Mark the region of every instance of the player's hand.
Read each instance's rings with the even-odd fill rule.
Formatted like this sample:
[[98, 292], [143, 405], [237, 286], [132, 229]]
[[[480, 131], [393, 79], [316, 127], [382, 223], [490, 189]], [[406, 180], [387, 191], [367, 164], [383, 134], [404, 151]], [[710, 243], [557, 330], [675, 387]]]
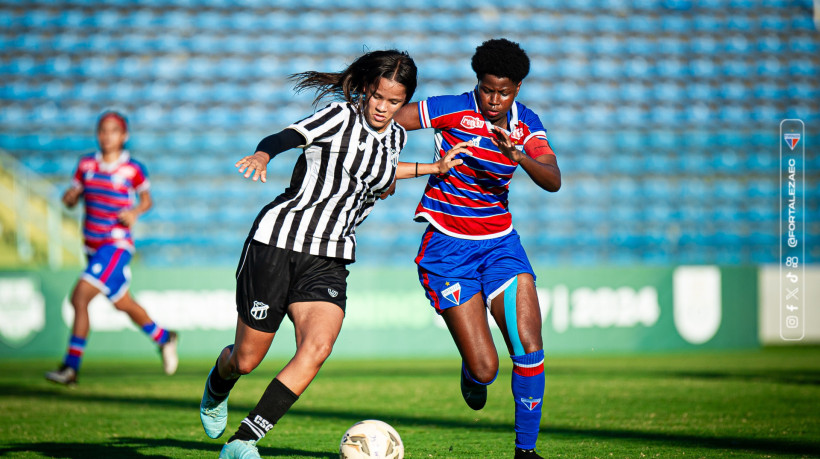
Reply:
[[128, 209], [120, 212], [117, 216], [119, 222], [125, 226], [130, 227], [137, 221], [138, 213], [135, 209]]
[[247, 156], [237, 161], [235, 165], [240, 173], [244, 173], [244, 177], [248, 178], [252, 176], [251, 180], [256, 181], [260, 179], [262, 182], [266, 182], [266, 169], [270, 158], [268, 154], [258, 150], [254, 155]]
[[386, 199], [394, 194], [396, 189], [397, 179], [396, 181], [395, 177], [389, 188], [383, 193], [378, 198], [382, 200]]
[[438, 168], [438, 174], [447, 174], [451, 168], [463, 164], [463, 159], [454, 159], [455, 156], [461, 153], [471, 155], [471, 154], [467, 147], [472, 144], [468, 141], [461, 142], [453, 146], [445, 155], [445, 156], [438, 160], [436, 164]]
[[493, 126], [492, 130], [495, 138], [491, 138], [493, 144], [497, 146], [502, 154], [509, 159], [517, 163], [524, 159], [524, 154], [515, 148], [514, 144], [511, 139], [503, 129]]
[[62, 197], [62, 202], [69, 208], [73, 208], [77, 203], [82, 193], [83, 189], [80, 187], [72, 187], [67, 190]]

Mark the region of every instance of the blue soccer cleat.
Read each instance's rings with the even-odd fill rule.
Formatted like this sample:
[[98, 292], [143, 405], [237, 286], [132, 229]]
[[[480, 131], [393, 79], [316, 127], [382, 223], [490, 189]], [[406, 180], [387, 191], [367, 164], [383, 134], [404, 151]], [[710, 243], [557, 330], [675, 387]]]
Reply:
[[252, 440], [242, 441], [244, 440], [234, 440], [224, 445], [219, 455], [219, 459], [261, 459], [256, 446], [256, 442]]
[[[211, 438], [219, 438], [225, 431], [227, 424], [228, 409], [227, 404], [228, 400], [227, 396], [223, 401], [218, 401], [211, 397], [208, 390], [208, 381], [210, 378], [210, 372], [209, 376], [206, 380], [206, 386], [202, 398], [200, 406], [200, 416], [202, 424], [206, 434]], [[257, 456], [246, 456], [249, 457], [259, 457], [257, 453]], [[216, 371], [216, 366], [211, 371]]]

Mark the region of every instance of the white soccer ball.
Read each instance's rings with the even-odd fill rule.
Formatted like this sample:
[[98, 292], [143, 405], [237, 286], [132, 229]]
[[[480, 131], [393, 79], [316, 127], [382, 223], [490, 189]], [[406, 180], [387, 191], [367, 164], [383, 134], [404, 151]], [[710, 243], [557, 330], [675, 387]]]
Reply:
[[395, 429], [387, 423], [377, 420], [364, 420], [353, 425], [344, 433], [340, 445], [340, 459], [369, 459], [373, 458], [400, 459], [404, 458], [404, 448], [401, 438]]

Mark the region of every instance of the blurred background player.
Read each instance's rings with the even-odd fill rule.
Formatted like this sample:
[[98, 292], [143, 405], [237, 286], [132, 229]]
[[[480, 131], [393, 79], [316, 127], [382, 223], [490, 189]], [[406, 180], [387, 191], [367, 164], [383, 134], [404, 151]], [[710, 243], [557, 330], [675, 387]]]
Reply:
[[[253, 371], [264, 358], [285, 315], [294, 323], [297, 350], [293, 357], [270, 383], [257, 405], [241, 422], [220, 453], [220, 458], [259, 458], [256, 444], [292, 406], [314, 378], [329, 355], [340, 331], [345, 313], [347, 266], [355, 260], [355, 229], [370, 214], [377, 198], [388, 193], [395, 178], [399, 154], [408, 139], [405, 130], [393, 121], [394, 114], [409, 101], [415, 91], [417, 68], [408, 53], [390, 50], [367, 52], [340, 73], [306, 72], [297, 75], [296, 90], [317, 89], [316, 102], [328, 94], [342, 99], [262, 140], [253, 155], [242, 158], [235, 164], [247, 179], [266, 181], [267, 163], [277, 154], [299, 146], [304, 149], [294, 167], [290, 186], [259, 213], [247, 238], [237, 270], [236, 298], [238, 317], [234, 344], [223, 349], [207, 379], [200, 407], [201, 420], [207, 435], [214, 439], [222, 436], [227, 424], [227, 398], [239, 377]], [[437, 162], [437, 171], [445, 172], [452, 155]]]
[[[496, 379], [499, 363], [485, 311], [487, 307], [501, 330], [513, 364], [512, 391], [515, 404], [515, 458], [541, 458], [535, 451], [539, 428], [545, 380], [540, 310], [535, 288], [535, 275], [512, 222], [508, 206], [509, 182], [519, 164], [539, 187], [554, 193], [561, 187], [561, 174], [539, 117], [515, 99], [529, 70], [529, 58], [519, 45], [505, 39], [492, 39], [477, 48], [471, 60], [479, 84], [472, 90], [457, 96], [439, 96], [405, 106], [395, 118], [406, 129], [435, 128], [436, 158], [457, 152], [463, 163], [444, 174], [431, 176], [416, 211], [416, 220], [429, 222], [416, 258], [421, 283], [433, 307], [443, 318], [462, 356], [461, 389], [466, 403], [476, 411], [484, 407], [487, 395], [486, 387]], [[402, 162], [401, 169], [408, 170], [416, 165]]]
[[[174, 374], [178, 365], [176, 344], [177, 334], [159, 327], [129, 293], [130, 275], [129, 263], [135, 249], [130, 228], [152, 205], [147, 172], [143, 165], [132, 158], [124, 146], [128, 138], [127, 119], [119, 112], [107, 111], [100, 116], [97, 125], [97, 136], [99, 151], [81, 157], [70, 188], [63, 194], [62, 202], [71, 209], [82, 196], [85, 202], [83, 233], [88, 261], [87, 267], [76, 284], [71, 296], [71, 303], [74, 309], [74, 320], [67, 352], [62, 364], [57, 370], [46, 373], [46, 379], [61, 384], [72, 384], [76, 382], [90, 327], [88, 308], [92, 299], [100, 292], [106, 295], [117, 309], [125, 312], [159, 347], [165, 373]], [[135, 194], [139, 199], [135, 206]]]

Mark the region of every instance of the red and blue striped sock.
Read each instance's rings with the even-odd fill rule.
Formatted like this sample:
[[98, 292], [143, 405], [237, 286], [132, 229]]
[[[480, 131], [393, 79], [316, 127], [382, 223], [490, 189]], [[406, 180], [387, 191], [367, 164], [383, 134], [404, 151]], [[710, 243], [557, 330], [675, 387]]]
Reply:
[[165, 344], [169, 338], [169, 333], [164, 329], [160, 327], [153, 322], [142, 326], [142, 330], [154, 341], [159, 345]]
[[542, 409], [542, 401], [545, 389], [544, 358], [544, 350], [539, 350], [528, 354], [511, 356], [513, 367], [511, 387], [515, 403], [515, 417], [516, 447], [523, 449], [535, 449], [539, 431]]
[[67, 352], [63, 363], [67, 366], [72, 368], [76, 371], [79, 371], [79, 369], [86, 344], [86, 339], [71, 335]]

